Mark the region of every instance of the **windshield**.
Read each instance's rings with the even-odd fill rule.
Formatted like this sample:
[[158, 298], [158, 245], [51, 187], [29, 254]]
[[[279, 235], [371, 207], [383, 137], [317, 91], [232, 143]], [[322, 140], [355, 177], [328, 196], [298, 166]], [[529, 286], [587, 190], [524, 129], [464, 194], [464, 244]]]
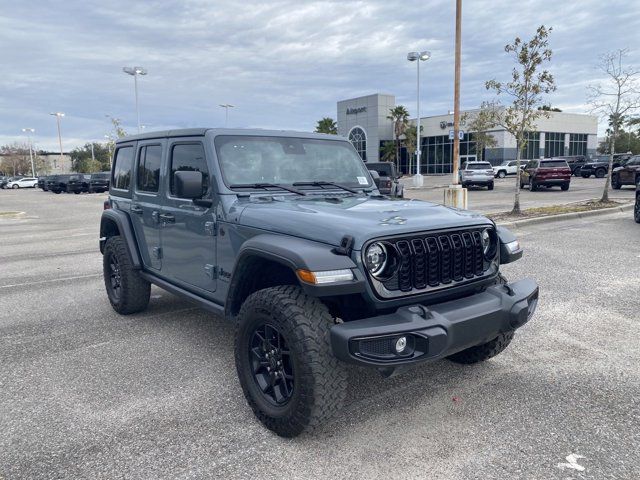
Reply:
[[370, 176], [363, 162], [349, 142], [299, 138], [246, 136], [217, 136], [215, 140], [215, 147], [226, 186], [266, 183], [291, 185], [301, 182], [332, 182], [351, 187], [371, 187]]
[[468, 163], [466, 167], [467, 170], [483, 170], [492, 169], [492, 165], [489, 163]]
[[109, 173], [96, 173], [91, 175], [91, 179], [108, 179], [109, 177]]

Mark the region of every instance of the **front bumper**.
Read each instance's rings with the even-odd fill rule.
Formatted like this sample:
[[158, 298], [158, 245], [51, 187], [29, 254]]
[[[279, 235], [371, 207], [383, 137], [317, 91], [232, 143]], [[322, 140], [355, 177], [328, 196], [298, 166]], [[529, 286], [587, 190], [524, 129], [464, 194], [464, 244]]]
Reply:
[[[538, 302], [538, 286], [532, 279], [524, 279], [517, 282], [491, 286], [484, 291], [468, 297], [428, 306], [417, 304], [400, 308], [393, 313], [334, 325], [331, 329], [331, 344], [334, 355], [344, 362], [367, 366], [392, 367], [443, 358], [470, 347], [490, 341], [500, 334], [519, 328], [532, 317]], [[407, 347], [400, 353], [396, 353], [394, 346], [399, 337], [406, 337]]]

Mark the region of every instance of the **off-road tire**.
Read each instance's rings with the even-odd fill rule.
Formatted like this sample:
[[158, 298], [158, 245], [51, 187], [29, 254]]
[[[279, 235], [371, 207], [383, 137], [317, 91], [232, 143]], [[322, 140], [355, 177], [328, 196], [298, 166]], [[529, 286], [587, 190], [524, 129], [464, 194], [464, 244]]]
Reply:
[[595, 172], [595, 177], [598, 178], [604, 178], [606, 174], [606, 170], [603, 168], [598, 168]]
[[465, 364], [473, 364], [487, 360], [497, 355], [507, 348], [514, 336], [515, 332], [511, 331], [500, 335], [494, 339], [486, 343], [472, 347], [447, 357], [450, 360], [456, 363]]
[[[107, 239], [104, 249], [103, 258], [103, 273], [106, 291], [110, 302], [114, 310], [120, 314], [125, 315], [136, 313], [145, 310], [148, 305], [150, 297], [150, 283], [139, 276], [138, 271], [133, 268], [129, 256], [124, 239], [119, 236], [113, 236]], [[121, 286], [119, 295], [115, 295], [114, 290], [111, 285], [111, 260], [112, 256], [116, 260], [119, 267], [119, 277]]]
[[[238, 376], [244, 394], [255, 415], [266, 427], [282, 437], [293, 437], [312, 430], [340, 410], [346, 397], [347, 375], [345, 366], [332, 355], [329, 337], [330, 327], [335, 323], [326, 306], [316, 298], [308, 296], [297, 286], [277, 286], [255, 292], [244, 301], [237, 318], [235, 341], [235, 359]], [[281, 406], [271, 404], [259, 388], [249, 361], [249, 343], [254, 330], [264, 322], [275, 326], [284, 338], [290, 352], [294, 379], [293, 392], [287, 403]]]

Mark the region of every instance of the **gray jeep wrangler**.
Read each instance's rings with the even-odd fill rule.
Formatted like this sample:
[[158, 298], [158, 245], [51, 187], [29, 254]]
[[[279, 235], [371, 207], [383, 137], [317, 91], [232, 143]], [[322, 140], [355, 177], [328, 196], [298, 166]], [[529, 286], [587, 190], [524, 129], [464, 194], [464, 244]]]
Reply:
[[235, 364], [244, 395], [260, 422], [280, 436], [291, 437], [310, 430], [338, 411], [346, 395], [347, 364], [373, 367], [388, 375], [413, 364], [445, 358], [467, 364], [489, 359], [508, 347], [516, 329], [532, 318], [538, 299], [538, 286], [530, 279], [510, 283], [500, 274], [499, 265], [519, 259], [523, 253], [514, 235], [480, 215], [421, 201], [386, 198], [379, 194], [362, 159], [346, 139], [329, 135], [254, 130], [192, 129], [147, 133], [118, 140], [115, 151], [108, 199], [101, 219], [100, 238], [105, 284], [110, 303], [119, 314], [134, 314], [148, 307], [151, 283], [236, 323]]

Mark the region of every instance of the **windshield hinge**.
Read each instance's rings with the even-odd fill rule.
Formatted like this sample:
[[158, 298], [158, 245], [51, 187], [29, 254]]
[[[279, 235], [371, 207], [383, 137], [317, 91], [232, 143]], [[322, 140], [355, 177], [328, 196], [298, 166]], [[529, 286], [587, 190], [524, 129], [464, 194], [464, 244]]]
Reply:
[[345, 235], [341, 240], [340, 246], [332, 249], [332, 253], [339, 255], [351, 256], [353, 248], [354, 242], [354, 238], [349, 235]]

